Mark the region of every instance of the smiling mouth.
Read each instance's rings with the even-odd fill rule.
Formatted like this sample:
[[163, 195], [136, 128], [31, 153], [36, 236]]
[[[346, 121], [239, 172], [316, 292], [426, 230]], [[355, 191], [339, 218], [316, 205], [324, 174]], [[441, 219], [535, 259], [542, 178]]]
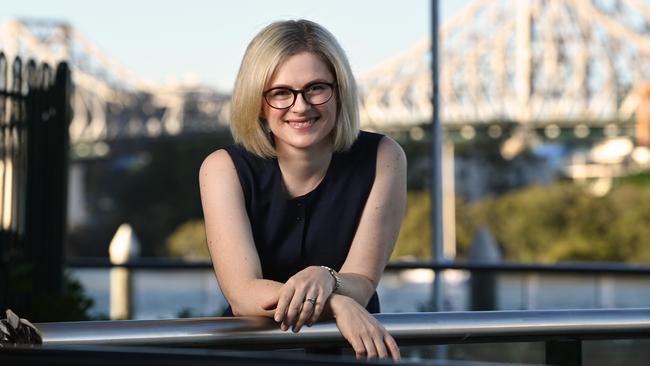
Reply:
[[306, 120], [301, 120], [297, 121], [295, 120], [291, 120], [287, 121], [292, 128], [301, 129], [310, 127], [318, 121], [320, 117], [313, 117], [313, 118]]

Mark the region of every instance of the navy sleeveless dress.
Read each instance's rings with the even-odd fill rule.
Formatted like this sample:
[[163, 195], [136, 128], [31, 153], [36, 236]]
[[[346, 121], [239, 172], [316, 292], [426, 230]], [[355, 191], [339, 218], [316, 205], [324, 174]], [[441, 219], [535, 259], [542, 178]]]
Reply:
[[[348, 151], [334, 153], [325, 176], [317, 187], [303, 196], [291, 197], [285, 190], [277, 159], [264, 159], [250, 153], [240, 146], [232, 145], [225, 148], [234, 163], [245, 198], [245, 203], [262, 269], [263, 278], [285, 283], [292, 275], [309, 266], [324, 265], [339, 271], [347, 256], [375, 177], [377, 149], [383, 135], [362, 131]], [[376, 292], [366, 307], [372, 314], [380, 311], [379, 303]], [[229, 307], [223, 316], [233, 315]]]

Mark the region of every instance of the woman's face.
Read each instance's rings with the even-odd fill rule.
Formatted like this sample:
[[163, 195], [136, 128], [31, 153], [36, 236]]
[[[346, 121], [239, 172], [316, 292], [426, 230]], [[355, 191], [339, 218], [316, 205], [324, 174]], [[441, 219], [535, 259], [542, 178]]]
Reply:
[[[289, 57], [278, 66], [265, 89], [266, 98], [263, 96], [262, 111], [275, 138], [275, 147], [278, 152], [288, 151], [292, 149], [308, 149], [332, 145], [329, 137], [336, 122], [337, 110], [337, 103], [336, 86], [333, 87], [332, 96], [327, 102], [319, 105], [312, 105], [304, 99], [304, 94], [308, 94], [314, 103], [324, 100], [318, 98], [327, 92], [327, 86], [322, 83], [335, 84], [334, 77], [320, 57], [310, 52], [302, 52]], [[296, 92], [295, 101], [289, 108], [279, 109], [271, 107], [266, 100], [288, 98], [290, 104], [293, 97], [291, 92], [275, 89], [280, 87], [296, 90], [307, 90], [302, 94]]]

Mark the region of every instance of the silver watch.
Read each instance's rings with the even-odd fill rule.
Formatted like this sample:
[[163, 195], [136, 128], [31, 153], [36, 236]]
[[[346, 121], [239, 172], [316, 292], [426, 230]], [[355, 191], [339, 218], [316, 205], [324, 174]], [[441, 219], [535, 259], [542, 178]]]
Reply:
[[323, 268], [327, 270], [335, 281], [334, 288], [332, 292], [334, 293], [341, 288], [341, 279], [338, 273], [333, 269], [329, 267], [325, 266], [320, 266]]

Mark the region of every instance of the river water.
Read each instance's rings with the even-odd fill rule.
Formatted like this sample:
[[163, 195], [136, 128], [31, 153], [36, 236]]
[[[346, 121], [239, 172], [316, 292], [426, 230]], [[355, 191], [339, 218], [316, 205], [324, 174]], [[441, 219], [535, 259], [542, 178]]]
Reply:
[[[647, 277], [605, 275], [599, 276], [548, 274], [535, 274], [529, 275], [508, 274], [498, 276], [495, 288], [495, 308], [500, 310], [650, 307], [650, 282]], [[181, 316], [217, 316], [225, 309], [226, 303], [212, 270], [138, 270], [133, 272], [133, 319], [154, 319], [175, 318]], [[385, 273], [377, 290], [379, 295], [383, 312], [401, 312], [430, 311], [433, 276], [433, 271], [422, 269], [389, 272]], [[70, 269], [69, 273], [81, 282], [86, 292], [95, 302], [90, 314], [97, 317], [107, 317], [109, 313], [110, 273], [108, 269]], [[449, 270], [443, 275], [444, 311], [461, 311], [470, 309], [470, 276], [466, 271]]]

